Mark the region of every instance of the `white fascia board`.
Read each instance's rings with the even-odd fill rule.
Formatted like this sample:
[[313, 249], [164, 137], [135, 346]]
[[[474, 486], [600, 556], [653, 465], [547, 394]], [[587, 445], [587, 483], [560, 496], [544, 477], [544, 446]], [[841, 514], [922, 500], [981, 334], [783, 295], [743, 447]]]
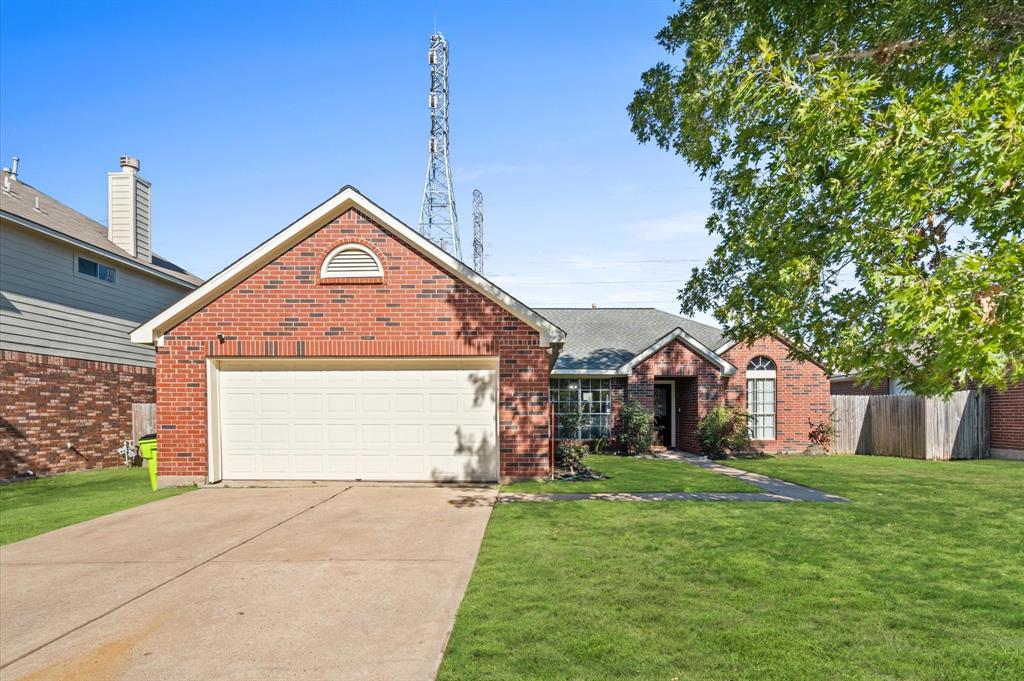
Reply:
[[630, 374], [634, 368], [646, 360], [674, 340], [679, 340], [717, 367], [723, 376], [733, 376], [737, 370], [734, 366], [715, 352], [708, 348], [681, 328], [677, 327], [621, 367], [620, 371]]
[[479, 292], [539, 332], [541, 348], [564, 340], [565, 332], [525, 305], [422, 236], [350, 186], [346, 186], [336, 194], [217, 274], [201, 286], [154, 318], [135, 329], [130, 336], [132, 342], [150, 344], [154, 339], [200, 310], [221, 295], [334, 218], [351, 208], [357, 208], [415, 250], [442, 268], [464, 281]]
[[737, 341], [729, 340], [722, 345], [715, 349], [715, 353], [720, 355], [726, 352], [736, 345]]
[[144, 273], [148, 275], [188, 289], [197, 289], [196, 284], [180, 279], [110, 251], [104, 249], [21, 217], [6, 211], [0, 211], [0, 217], [13, 223], [49, 238], [72, 246], [76, 249], [113, 261], [121, 265]]

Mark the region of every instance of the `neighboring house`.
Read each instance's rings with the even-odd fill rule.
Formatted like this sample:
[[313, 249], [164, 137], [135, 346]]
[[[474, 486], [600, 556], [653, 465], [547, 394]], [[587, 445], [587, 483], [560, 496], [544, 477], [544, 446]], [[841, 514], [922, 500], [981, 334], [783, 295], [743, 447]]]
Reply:
[[821, 367], [787, 361], [785, 343], [769, 338], [748, 348], [725, 343], [715, 329], [654, 310], [532, 310], [423, 237], [352, 188], [346, 187], [132, 333], [133, 342], [157, 346], [159, 471], [162, 485], [237, 479], [490, 480], [544, 476], [549, 472], [552, 447], [549, 406], [580, 400], [595, 419], [585, 436], [607, 435], [616, 410], [625, 398], [669, 410], [666, 443], [694, 450], [695, 421], [716, 403], [746, 406], [748, 385], [756, 389], [750, 402], [756, 415], [756, 432], [766, 450], [801, 449], [807, 445], [808, 419], [828, 418], [828, 381]]
[[130, 331], [201, 284], [201, 280], [152, 252], [149, 208], [150, 184], [138, 175], [138, 160], [122, 157], [121, 171], [108, 174], [109, 229], [19, 180], [16, 167], [0, 176], [0, 445], [0, 479], [30, 472], [43, 474], [113, 465], [120, 460], [116, 450], [131, 436], [131, 403], [155, 402], [154, 350], [129, 342]]
[[[1024, 380], [1002, 391], [987, 388], [989, 411], [989, 434], [990, 456], [996, 458], [1024, 460]], [[904, 395], [913, 393], [893, 379], [884, 379], [877, 383], [858, 383], [855, 374], [837, 375], [831, 377], [831, 395]]]

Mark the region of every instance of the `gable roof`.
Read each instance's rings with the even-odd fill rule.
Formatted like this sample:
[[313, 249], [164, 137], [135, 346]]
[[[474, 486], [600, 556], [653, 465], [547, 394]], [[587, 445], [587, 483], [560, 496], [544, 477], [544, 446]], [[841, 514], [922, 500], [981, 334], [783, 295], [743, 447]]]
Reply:
[[722, 332], [714, 327], [653, 308], [537, 308], [539, 312], [566, 331], [566, 340], [554, 368], [554, 373], [596, 373], [619, 374], [628, 373], [627, 364], [654, 346], [678, 339], [705, 356], [714, 364], [722, 368], [718, 361], [725, 362], [713, 350], [724, 343]]
[[185, 320], [252, 274], [347, 210], [354, 208], [369, 217], [380, 227], [397, 237], [414, 250], [430, 260], [539, 332], [542, 347], [561, 343], [565, 337], [565, 332], [540, 314], [528, 307], [405, 224], [351, 186], [347, 185], [334, 195], [212, 277], [204, 284], [151, 320], [140, 326], [131, 333], [131, 341], [139, 343], [152, 343], [168, 330]]
[[203, 283], [202, 279], [154, 253], [151, 262], [135, 257], [115, 244], [107, 238], [108, 228], [20, 180], [11, 180], [9, 192], [0, 190], [0, 213], [5, 218], [23, 227], [105, 256], [135, 269], [141, 270], [190, 288], [194, 288]]

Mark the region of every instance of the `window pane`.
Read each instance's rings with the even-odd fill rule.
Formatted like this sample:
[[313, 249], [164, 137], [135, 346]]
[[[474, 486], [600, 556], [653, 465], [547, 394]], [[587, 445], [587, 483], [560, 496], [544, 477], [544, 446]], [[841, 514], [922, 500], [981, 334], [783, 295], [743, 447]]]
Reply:
[[111, 283], [115, 283], [116, 279], [116, 270], [101, 264], [98, 267], [98, 277], [102, 280]]
[[96, 262], [82, 258], [78, 258], [78, 272], [89, 276], [96, 277], [98, 276], [98, 265]]
[[758, 439], [775, 439], [775, 380], [771, 378], [748, 378], [747, 383], [747, 408], [750, 419], [750, 429], [751, 437]]

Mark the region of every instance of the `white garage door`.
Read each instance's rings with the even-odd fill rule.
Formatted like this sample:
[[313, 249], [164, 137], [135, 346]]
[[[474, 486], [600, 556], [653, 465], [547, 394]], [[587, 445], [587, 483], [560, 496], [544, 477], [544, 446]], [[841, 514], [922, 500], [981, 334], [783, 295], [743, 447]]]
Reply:
[[488, 368], [409, 368], [406, 364], [391, 368], [363, 363], [354, 368], [327, 368], [314, 363], [308, 369], [299, 364], [253, 369], [251, 363], [235, 369], [224, 365], [217, 373], [222, 477], [230, 479], [449, 480], [496, 480], [498, 476], [496, 425], [496, 371]]

